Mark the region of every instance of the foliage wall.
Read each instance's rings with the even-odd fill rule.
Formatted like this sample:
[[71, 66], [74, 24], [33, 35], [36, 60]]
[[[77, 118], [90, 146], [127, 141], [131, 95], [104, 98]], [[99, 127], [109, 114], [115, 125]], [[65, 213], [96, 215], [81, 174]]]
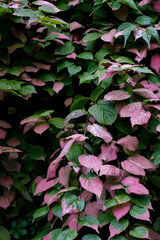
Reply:
[[160, 123], [160, 80], [159, 76], [160, 66], [159, 40], [160, 20], [160, 1], [144, 0], [140, 1], [128, 0], [57, 0], [50, 1], [40, 0], [34, 1], [20, 0], [4, 1], [0, 0], [0, 7], [0, 117], [0, 240], [18, 239], [29, 240], [72, 240], [76, 239], [91, 240], [160, 239], [160, 217], [159, 213], [160, 185], [160, 145], [159, 141]]

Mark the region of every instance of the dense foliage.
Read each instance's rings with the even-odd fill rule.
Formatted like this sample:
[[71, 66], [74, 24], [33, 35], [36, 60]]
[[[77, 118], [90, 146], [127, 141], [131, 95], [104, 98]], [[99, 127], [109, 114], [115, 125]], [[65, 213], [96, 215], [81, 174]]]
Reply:
[[159, 19], [160, 7], [160, 1], [144, 0], [140, 1], [128, 0], [60, 0], [46, 1], [8, 0], [0, 2], [0, 98], [1, 104], [0, 113], [0, 157], [0, 240], [18, 239], [31, 240], [93, 240], [160, 239], [160, 217], [159, 213], [160, 195], [159, 191], [160, 187], [160, 145], [159, 141], [160, 123], [160, 80], [159, 76], [160, 70], [159, 37], [160, 23]]

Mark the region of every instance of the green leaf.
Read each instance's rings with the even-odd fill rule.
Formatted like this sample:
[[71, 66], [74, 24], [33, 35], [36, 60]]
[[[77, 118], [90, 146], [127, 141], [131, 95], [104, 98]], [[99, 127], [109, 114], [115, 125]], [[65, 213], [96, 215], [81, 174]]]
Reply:
[[43, 14], [42, 13], [38, 11], [34, 11], [30, 9], [22, 9], [18, 8], [20, 9], [14, 9], [16, 17], [17, 16], [24, 17], [37, 18], [43, 16]]
[[65, 60], [60, 61], [57, 65], [57, 70], [58, 72], [63, 69], [68, 67], [73, 64], [73, 63], [68, 60], [65, 59]]
[[142, 32], [142, 37], [146, 42], [147, 43], [149, 48], [150, 48], [150, 46], [151, 34], [149, 30], [150, 29], [145, 29], [147, 30]]
[[90, 52], [82, 52], [78, 55], [77, 56], [77, 57], [82, 59], [91, 60], [93, 59], [93, 54]]
[[95, 218], [91, 216], [82, 216], [79, 220], [78, 218], [78, 222], [80, 225], [87, 226], [99, 225], [99, 221]]
[[6, 79], [1, 79], [0, 84], [0, 89], [5, 90], [9, 89], [10, 87], [8, 83], [8, 80]]
[[126, 63], [131, 64], [135, 64], [135, 62], [131, 59], [129, 57], [114, 55], [109, 56], [115, 61], [119, 63]]
[[135, 218], [138, 219], [140, 215], [142, 215], [146, 213], [147, 212], [146, 208], [137, 206], [136, 205], [134, 206], [130, 209], [130, 215]]
[[43, 160], [46, 156], [46, 155], [42, 146], [31, 146], [28, 151], [29, 156], [31, 159], [38, 160]]
[[114, 121], [115, 123], [115, 121], [117, 117], [117, 112], [112, 104], [112, 103], [105, 101], [101, 100], [103, 101], [100, 101], [96, 104], [90, 107], [88, 111], [89, 111], [90, 114], [94, 116], [97, 121], [102, 124], [109, 125], [111, 125]]
[[83, 39], [83, 41], [87, 41], [88, 42], [97, 40], [101, 35], [102, 37], [102, 34], [98, 33], [94, 32], [96, 33], [88, 33]]
[[56, 229], [52, 231], [51, 235], [50, 240], [55, 240], [56, 239], [57, 240], [57, 237], [62, 233], [62, 229]]
[[83, 84], [91, 82], [91, 80], [92, 80], [98, 77], [94, 74], [88, 74], [88, 72], [83, 72], [83, 73], [78, 75], [79, 79], [80, 79], [80, 83], [78, 84]]
[[[77, 236], [78, 235], [76, 230], [74, 230], [68, 229], [63, 231], [56, 237], [58, 238], [53, 238], [53, 239], [60, 240], [72, 240], [76, 238]], [[52, 237], [51, 239], [52, 240]]]
[[42, 17], [37, 20], [42, 21], [43, 24], [47, 23], [47, 25], [49, 25], [53, 26], [53, 24], [63, 24], [68, 25], [68, 23], [67, 23], [61, 19], [57, 18]]
[[139, 11], [139, 10], [136, 5], [134, 1], [132, 0], [120, 0], [118, 1], [130, 7], [131, 8]]
[[108, 200], [104, 205], [107, 209], [108, 208], [118, 205], [118, 203], [116, 199], [110, 199], [112, 200]]
[[118, 221], [115, 219], [111, 222], [111, 226], [114, 227], [112, 228], [119, 232], [121, 232], [125, 230], [128, 226], [129, 224], [128, 220], [127, 220], [123, 218]]
[[62, 118], [57, 118], [55, 117], [53, 118], [48, 121], [50, 125], [51, 124], [55, 126], [55, 127], [59, 129], [63, 129], [64, 121], [64, 119]]
[[25, 85], [27, 86], [23, 86], [20, 90], [19, 92], [23, 95], [29, 95], [35, 93], [36, 93], [35, 87], [31, 85]]
[[47, 36], [46, 36], [45, 40], [50, 41], [55, 39], [60, 35], [58, 34], [52, 34]]
[[54, 112], [54, 110], [45, 110], [41, 109], [43, 110], [37, 111], [35, 112], [36, 116], [41, 117], [46, 117]]
[[153, 72], [146, 67], [134, 67], [134, 70], [141, 73], [151, 73]]
[[[154, 184], [154, 186], [156, 186], [158, 189], [160, 189], [160, 176], [158, 176], [155, 174], [150, 177], [151, 182]], [[160, 156], [160, 155], [159, 155]], [[160, 158], [160, 157], [159, 158]]]
[[77, 109], [79, 110], [75, 110], [68, 115], [67, 115], [66, 119], [73, 119], [78, 118], [87, 114], [87, 112], [81, 109]]
[[1, 226], [0, 227], [0, 240], [10, 240], [10, 235], [8, 231], [5, 227]]
[[139, 238], [148, 238], [148, 229], [144, 227], [136, 227], [136, 228], [130, 231], [129, 234], [134, 237]]
[[69, 210], [70, 208], [72, 209], [76, 209], [78, 213], [79, 212], [80, 212], [84, 209], [85, 203], [83, 199], [77, 199], [79, 198], [75, 195], [73, 195], [69, 193], [67, 193], [62, 199], [62, 201], [66, 201], [65, 202], [68, 206]]
[[78, 109], [83, 109], [85, 105], [89, 100], [91, 98], [87, 97], [82, 97], [84, 98], [80, 98], [73, 102], [70, 108], [70, 112], [71, 112]]
[[44, 82], [54, 82], [56, 78], [55, 74], [54, 74], [51, 72], [47, 73], [45, 73], [41, 75], [40, 76], [40, 80], [42, 80]]
[[134, 21], [137, 23], [143, 26], [152, 25], [153, 23], [154, 25], [153, 20], [151, 17], [147, 16], [141, 16], [137, 17], [138, 18]]
[[14, 75], [19, 76], [22, 71], [21, 69], [15, 67], [13, 68], [8, 68], [7, 73]]
[[38, 10], [43, 11], [49, 13], [56, 13], [57, 11], [56, 12], [52, 6], [40, 6], [38, 9]]
[[137, 205], [140, 207], [149, 207], [151, 205], [150, 198], [146, 195], [140, 195], [132, 197], [132, 201]]
[[51, 229], [49, 228], [45, 228], [45, 229], [39, 232], [32, 240], [40, 240], [41, 239], [51, 232]]
[[58, 204], [54, 206], [52, 211], [54, 215], [60, 218], [62, 214], [62, 205], [60, 204]]
[[120, 191], [115, 194], [115, 198], [119, 204], [124, 203], [130, 201], [131, 198], [130, 195], [129, 195], [122, 191]]
[[49, 207], [48, 206], [44, 206], [40, 208], [35, 212], [34, 212], [33, 216], [33, 220], [37, 220], [35, 219], [40, 218], [46, 216], [49, 211]]
[[99, 62], [103, 59], [104, 59], [105, 56], [109, 54], [111, 54], [111, 50], [110, 50], [103, 48], [99, 50], [95, 55], [95, 59]]
[[73, 52], [74, 52], [75, 48], [75, 47], [72, 42], [67, 41], [64, 45], [60, 45], [56, 50], [56, 53], [54, 54], [63, 55], [67, 55]]
[[94, 234], [88, 234], [84, 236], [81, 240], [101, 240], [101, 238]]
[[102, 93], [103, 93], [104, 89], [105, 88], [103, 88], [99, 85], [95, 88], [94, 88], [91, 94], [91, 100], [93, 101], [97, 101], [97, 100]]
[[160, 229], [160, 217], [158, 217], [154, 223], [154, 229], [155, 231], [159, 231]]
[[69, 66], [68, 65], [68, 69], [67, 67], [70, 77], [76, 74], [82, 70], [82, 67], [80, 66], [77, 67], [77, 66], [73, 64]]
[[116, 236], [110, 239], [113, 240], [128, 240], [128, 239], [121, 235], [117, 235], [119, 236]]
[[9, 80], [9, 82], [8, 82], [10, 86], [13, 90], [20, 90], [21, 89], [21, 85], [25, 82], [13, 80]]
[[127, 122], [123, 120], [124, 121], [120, 120], [122, 121], [118, 121], [115, 123], [115, 127], [121, 132], [125, 134], [130, 135], [132, 134], [132, 131], [130, 123]]
[[66, 156], [68, 160], [77, 164], [79, 164], [78, 157], [83, 154], [83, 148], [82, 146], [77, 144], [73, 144], [70, 149], [67, 153]]
[[157, 39], [157, 42], [160, 43], [160, 40], [158, 32], [155, 28], [151, 27], [148, 27], [146, 30], [146, 31], [149, 30], [152, 36]]
[[104, 212], [99, 215], [98, 220], [100, 224], [100, 225], [105, 223], [109, 223], [116, 218], [114, 216], [111, 209], [110, 211]]
[[157, 75], [149, 74], [148, 76], [148, 80], [156, 84], [160, 87], [160, 79]]

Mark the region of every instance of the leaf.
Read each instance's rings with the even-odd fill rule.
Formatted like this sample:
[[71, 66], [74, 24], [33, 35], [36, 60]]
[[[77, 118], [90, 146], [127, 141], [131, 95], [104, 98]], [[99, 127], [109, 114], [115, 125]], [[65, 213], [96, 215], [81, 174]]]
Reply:
[[81, 212], [84, 208], [85, 203], [83, 199], [77, 199], [79, 198], [75, 195], [71, 195], [70, 193], [67, 193], [62, 199], [62, 216], [64, 216], [66, 214], [71, 214], [79, 212]]
[[71, 112], [78, 109], [83, 109], [85, 105], [89, 100], [91, 98], [87, 97], [82, 97], [84, 98], [80, 98], [74, 101], [71, 106], [70, 109]]
[[66, 188], [70, 187], [69, 186], [69, 179], [71, 171], [72, 170], [70, 166], [68, 165], [64, 167], [61, 167], [60, 171], [59, 169], [59, 183], [60, 183]]
[[123, 117], [131, 117], [133, 113], [137, 111], [137, 110], [141, 110], [142, 106], [142, 102], [133, 102], [135, 103], [131, 103], [124, 106], [120, 111], [120, 116]]
[[111, 51], [107, 49], [103, 48], [101, 48], [97, 53], [96, 51], [95, 58], [99, 63], [102, 59], [104, 59], [105, 56], [111, 53]]
[[41, 135], [41, 134], [49, 128], [49, 124], [47, 122], [43, 122], [38, 124], [34, 127], [34, 132], [35, 132]]
[[137, 17], [138, 18], [134, 21], [137, 23], [143, 26], [152, 25], [153, 25], [153, 19], [151, 17], [147, 16], [141, 16]]
[[46, 156], [46, 155], [42, 146], [32, 146], [29, 148], [29, 152], [27, 153], [29, 153], [29, 157], [32, 159], [37, 160], [44, 160]]
[[118, 222], [119, 220], [120, 219], [127, 214], [130, 209], [130, 203], [126, 202], [128, 203], [120, 204], [122, 205], [118, 205], [114, 207], [113, 208], [113, 213], [117, 220]]
[[58, 94], [60, 90], [62, 90], [64, 86], [64, 83], [59, 82], [55, 82], [53, 86], [53, 90]]
[[145, 195], [143, 195], [136, 197], [137, 196], [132, 197], [132, 202], [134, 202], [137, 206], [142, 207], [150, 208], [151, 210], [151, 205], [150, 198], [149, 197]]
[[114, 166], [107, 164], [106, 165], [102, 165], [100, 169], [100, 175], [99, 173], [100, 176], [104, 175], [111, 176], [120, 176], [120, 169]]
[[102, 193], [103, 187], [103, 185], [100, 179], [91, 174], [87, 174], [89, 175], [81, 175], [79, 180], [81, 184], [81, 185], [84, 189], [97, 195], [97, 196], [99, 199]]
[[104, 96], [104, 100], [107, 101], [119, 101], [127, 99], [131, 97], [131, 95], [127, 92], [120, 90], [116, 90], [112, 91], [108, 93]]
[[112, 212], [112, 210], [109, 211], [105, 212], [104, 212], [99, 215], [98, 220], [100, 224], [101, 225], [107, 223], [109, 223], [115, 218]]
[[121, 164], [122, 168], [128, 172], [135, 175], [145, 176], [145, 171], [143, 170], [144, 169], [134, 163], [127, 160], [124, 161], [122, 161]]
[[78, 118], [87, 114], [87, 112], [83, 110], [79, 109], [77, 110], [75, 110], [71, 112], [71, 113], [67, 115], [66, 119], [70, 119], [68, 120]]
[[84, 41], [90, 42], [91, 40], [91, 42], [96, 40], [103, 34], [98, 33], [94, 32], [96, 33], [89, 33], [83, 38], [83, 42]]
[[93, 59], [93, 54], [90, 52], [82, 52], [78, 55], [77, 56], [77, 57], [82, 59], [91, 60]]
[[110, 133], [108, 132], [106, 128], [101, 126], [97, 124], [91, 124], [93, 125], [88, 125], [87, 128], [87, 130], [95, 136], [101, 138], [107, 143], [111, 142], [112, 141], [112, 137]]
[[40, 80], [42, 80], [44, 82], [54, 82], [56, 79], [56, 77], [54, 73], [50, 72], [46, 73], [40, 75]]
[[83, 237], [82, 238], [81, 240], [101, 240], [101, 238], [94, 234], [88, 234]]
[[151, 33], [149, 29], [145, 29], [147, 30], [142, 32], [142, 37], [146, 42], [147, 43], [149, 48], [150, 48], [150, 47]]
[[145, 238], [150, 239], [148, 229], [144, 227], [137, 227], [135, 228], [129, 232], [130, 235], [137, 238], [142, 238], [147, 239]]
[[110, 208], [114, 206], [118, 205], [118, 203], [116, 199], [110, 199], [112, 200], [108, 200], [104, 205], [106, 208]]
[[158, 99], [157, 95], [152, 92], [151, 90], [144, 88], [137, 88], [139, 89], [134, 89], [133, 92], [135, 92], [135, 93], [148, 99]]
[[81, 225], [88, 226], [99, 225], [99, 221], [95, 218], [91, 216], [82, 216], [79, 220], [78, 218], [78, 223]]
[[107, 33], [105, 33], [105, 34], [101, 36], [101, 39], [106, 42], [110, 42], [112, 45], [114, 43], [115, 37], [114, 36], [116, 32], [116, 29], [113, 29]]
[[112, 236], [113, 237], [118, 234], [125, 230], [128, 226], [129, 224], [128, 220], [121, 218], [123, 219], [121, 219], [118, 221], [115, 219], [112, 221], [109, 227], [110, 235], [109, 240]]
[[151, 116], [151, 113], [149, 111], [145, 112], [144, 110], [138, 110], [132, 114], [131, 117], [131, 123], [132, 127], [135, 125], [142, 125], [148, 123], [149, 120]]
[[[77, 236], [77, 231], [75, 230], [68, 229], [63, 231], [59, 234], [58, 235], [56, 239], [57, 240], [72, 240], [76, 238]], [[54, 237], [53, 239], [55, 239]]]
[[131, 151], [136, 151], [137, 147], [138, 149], [139, 142], [137, 138], [133, 136], [127, 135], [126, 137], [122, 138], [117, 141], [117, 144], [119, 144], [125, 148]]
[[59, 46], [56, 50], [56, 54], [63, 55], [67, 55], [73, 52], [74, 52], [75, 48], [75, 46], [71, 43], [73, 42], [68, 42], [70, 41], [66, 42], [63, 46]]
[[46, 235], [50, 233], [51, 229], [49, 228], [45, 228], [45, 229], [41, 231], [37, 234], [36, 235], [33, 239], [33, 240], [37, 240], [41, 239], [46, 236]]
[[115, 121], [117, 117], [117, 112], [114, 107], [113, 105], [108, 102], [101, 101], [96, 104], [90, 107], [89, 110], [88, 110], [90, 114], [94, 116], [97, 121], [102, 124], [109, 125], [111, 125], [114, 121], [115, 123]]
[[98, 157], [103, 160], [107, 162], [114, 160], [118, 159], [117, 158], [117, 154], [119, 150], [117, 146], [116, 147], [114, 143], [112, 143], [108, 145], [104, 144], [102, 144], [101, 148], [101, 152], [99, 156]]
[[141, 207], [134, 205], [136, 206], [133, 206], [130, 210], [130, 215], [135, 218], [138, 219], [146, 221], [150, 221], [149, 217], [150, 219], [150, 217], [148, 209], [144, 208], [145, 207]]
[[71, 65], [67, 68], [70, 75], [70, 77], [76, 74], [82, 70], [82, 67], [80, 66], [77, 67], [77, 66], [73, 64]]
[[119, 190], [121, 191], [116, 192], [115, 197], [115, 198], [119, 204], [125, 203], [130, 201], [131, 199], [131, 197], [123, 191]]
[[84, 155], [79, 156], [79, 163], [83, 166], [88, 168], [92, 168], [97, 175], [99, 171], [101, 166], [102, 166], [102, 161], [97, 157], [93, 155], [86, 155], [82, 154]]
[[31, 85], [25, 85], [24, 87], [23, 85], [19, 91], [22, 95], [29, 95], [35, 93], [36, 93], [35, 87]]
[[158, 74], [160, 70], [160, 55], [157, 54], [151, 57], [151, 68], [154, 69]]
[[144, 169], [154, 169], [154, 164], [149, 160], [143, 156], [139, 155], [133, 155], [129, 157], [128, 160], [143, 168]]
[[136, 5], [134, 1], [132, 0], [120, 0], [120, 2], [130, 7], [131, 8], [139, 11], [139, 10]]
[[34, 195], [35, 195], [42, 192], [47, 190], [52, 187], [58, 183], [58, 179], [54, 179], [47, 181], [47, 179], [42, 179], [44, 180], [41, 180], [38, 184], [34, 193]]
[[8, 231], [5, 227], [1, 226], [0, 227], [0, 240], [10, 240], [10, 235]]
[[44, 206], [42, 207], [35, 212], [34, 212], [33, 216], [33, 220], [37, 220], [35, 219], [46, 216], [49, 211], [49, 207], [48, 206]]

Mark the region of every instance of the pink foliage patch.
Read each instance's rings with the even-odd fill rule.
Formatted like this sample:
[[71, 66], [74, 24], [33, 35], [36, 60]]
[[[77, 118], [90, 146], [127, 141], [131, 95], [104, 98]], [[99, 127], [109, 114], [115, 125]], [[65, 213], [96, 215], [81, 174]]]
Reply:
[[8, 128], [12, 128], [12, 126], [8, 123], [6, 121], [0, 120], [0, 127], [8, 129]]
[[115, 176], [119, 176], [120, 174], [121, 169], [120, 171], [120, 169], [114, 166], [106, 164], [106, 165], [101, 166], [100, 171], [100, 176], [104, 175]]
[[114, 160], [118, 159], [117, 158], [117, 154], [119, 151], [118, 147], [114, 145], [116, 144], [112, 143], [108, 145], [104, 144], [102, 144], [101, 148], [101, 152], [99, 156], [97, 157], [99, 158], [106, 161], [107, 162]]
[[79, 161], [81, 165], [87, 167], [87, 168], [91, 168], [98, 174], [99, 171], [102, 165], [102, 161], [97, 157], [93, 155], [82, 155], [80, 156], [79, 157]]
[[53, 8], [55, 12], [59, 12], [60, 10], [53, 4], [47, 1], [41, 0], [39, 0], [33, 3], [36, 5], [41, 6], [48, 6], [53, 7]]
[[37, 62], [34, 62], [33, 65], [40, 69], [45, 70], [50, 70], [51, 65], [49, 65]]
[[74, 6], [78, 4], [79, 4], [79, 0], [75, 0], [70, 2], [69, 1], [68, 6]]
[[44, 179], [37, 185], [36, 190], [34, 193], [35, 196], [36, 194], [47, 190], [52, 187], [56, 184], [58, 183], [58, 177], [57, 179], [53, 179], [49, 181], [46, 180], [48, 179]]
[[120, 111], [120, 116], [123, 117], [131, 117], [133, 113], [137, 111], [137, 110], [141, 110], [142, 106], [142, 103], [140, 102], [133, 102], [135, 103], [128, 104], [123, 107]]
[[72, 97], [71, 98], [67, 98], [64, 102], [64, 105], [67, 107], [71, 105], [73, 100]]
[[128, 158], [128, 160], [143, 168], [144, 169], [153, 169], [155, 168], [153, 163], [149, 160], [143, 156], [136, 154], [138, 155], [133, 155]]
[[104, 100], [107, 101], [119, 101], [127, 99], [131, 97], [131, 95], [127, 92], [119, 90], [116, 90], [112, 91], [108, 93], [104, 96]]
[[91, 192], [86, 191], [82, 192], [79, 196], [79, 199], [83, 199], [86, 203], [86, 201], [90, 201], [92, 199], [93, 195]]
[[4, 186], [5, 186], [9, 191], [12, 185], [13, 185], [13, 181], [12, 177], [6, 176], [1, 176], [0, 179], [0, 184]]
[[41, 134], [49, 128], [49, 124], [47, 122], [44, 122], [40, 123], [34, 127], [34, 132], [35, 132], [41, 135]]
[[160, 12], [160, 0], [158, 0], [153, 3], [153, 8], [156, 12]]
[[11, 138], [11, 139], [7, 141], [7, 144], [12, 147], [16, 147], [16, 146], [20, 145], [20, 141], [16, 138]]
[[7, 132], [5, 130], [1, 129], [0, 130], [0, 139], [5, 139], [5, 138], [7, 134]]
[[142, 6], [146, 4], [149, 4], [153, 1], [151, 0], [142, 0], [141, 2], [140, 0], [139, 6]]
[[126, 137], [122, 138], [117, 141], [117, 144], [119, 144], [125, 148], [131, 151], [136, 151], [136, 150], [138, 147], [139, 142], [137, 138], [137, 137], [132, 136], [128, 135]]
[[110, 42], [112, 45], [114, 43], [115, 37], [114, 36], [116, 32], [116, 29], [113, 29], [107, 33], [105, 33], [105, 34], [101, 36], [101, 39], [106, 42]]
[[99, 199], [102, 193], [103, 188], [103, 184], [99, 178], [95, 177], [90, 178], [84, 177], [80, 177], [79, 181], [80, 181], [82, 187], [86, 190], [95, 194], [95, 196], [96, 194]]
[[128, 213], [130, 209], [130, 204], [128, 201], [127, 203], [121, 204], [113, 207], [113, 213], [117, 220], [118, 222], [119, 220], [120, 219]]
[[135, 93], [148, 99], [157, 99], [159, 98], [155, 95], [157, 94], [155, 94], [151, 91], [149, 89], [141, 88], [137, 88], [139, 89], [134, 89], [133, 92], [135, 92]]
[[128, 187], [126, 192], [129, 194], [132, 193], [140, 195], [149, 195], [149, 193], [148, 189], [143, 186], [143, 185], [139, 183], [137, 183], [133, 184], [133, 185]]
[[143, 170], [144, 169], [134, 163], [130, 161], [126, 160], [122, 162], [121, 161], [121, 165], [123, 169], [132, 174], [136, 175], [145, 176], [145, 171]]
[[150, 214], [147, 208], [146, 210], [145, 208], [146, 212], [144, 214], [140, 215], [137, 217], [138, 219], [151, 222], [150, 218]]
[[[157, 55], [152, 56], [151, 61], [151, 68], [154, 69], [158, 74], [160, 70], [160, 55], [156, 54]], [[160, 0], [159, 2], [159, 9], [160, 7]]]
[[5, 209], [9, 207], [11, 202], [12, 202], [15, 196], [15, 192], [11, 191], [8, 191], [4, 193], [3, 196], [0, 196], [0, 207], [4, 208]]
[[110, 133], [108, 132], [106, 128], [101, 126], [97, 124], [92, 124], [94, 125], [89, 125], [87, 126], [87, 130], [93, 134], [94, 136], [102, 138], [106, 143], [108, 143], [112, 141], [112, 137]]
[[82, 28], [83, 27], [80, 23], [76, 22], [72, 22], [70, 25], [70, 32], [76, 29]]
[[58, 201], [59, 198], [57, 194], [52, 195], [47, 192], [44, 197], [44, 201], [48, 206], [53, 203], [53, 202]]
[[132, 114], [130, 121], [131, 120], [132, 127], [135, 125], [142, 125], [148, 123], [149, 120], [151, 116], [151, 113], [148, 111], [145, 112], [144, 110], [139, 110], [135, 112]]
[[53, 90], [58, 94], [60, 90], [62, 90], [64, 86], [64, 83], [56, 82], [55, 82], [53, 86]]
[[66, 188], [70, 187], [69, 186], [69, 177], [72, 169], [71, 168], [68, 164], [67, 166], [63, 167], [59, 170], [59, 183], [60, 183]]

